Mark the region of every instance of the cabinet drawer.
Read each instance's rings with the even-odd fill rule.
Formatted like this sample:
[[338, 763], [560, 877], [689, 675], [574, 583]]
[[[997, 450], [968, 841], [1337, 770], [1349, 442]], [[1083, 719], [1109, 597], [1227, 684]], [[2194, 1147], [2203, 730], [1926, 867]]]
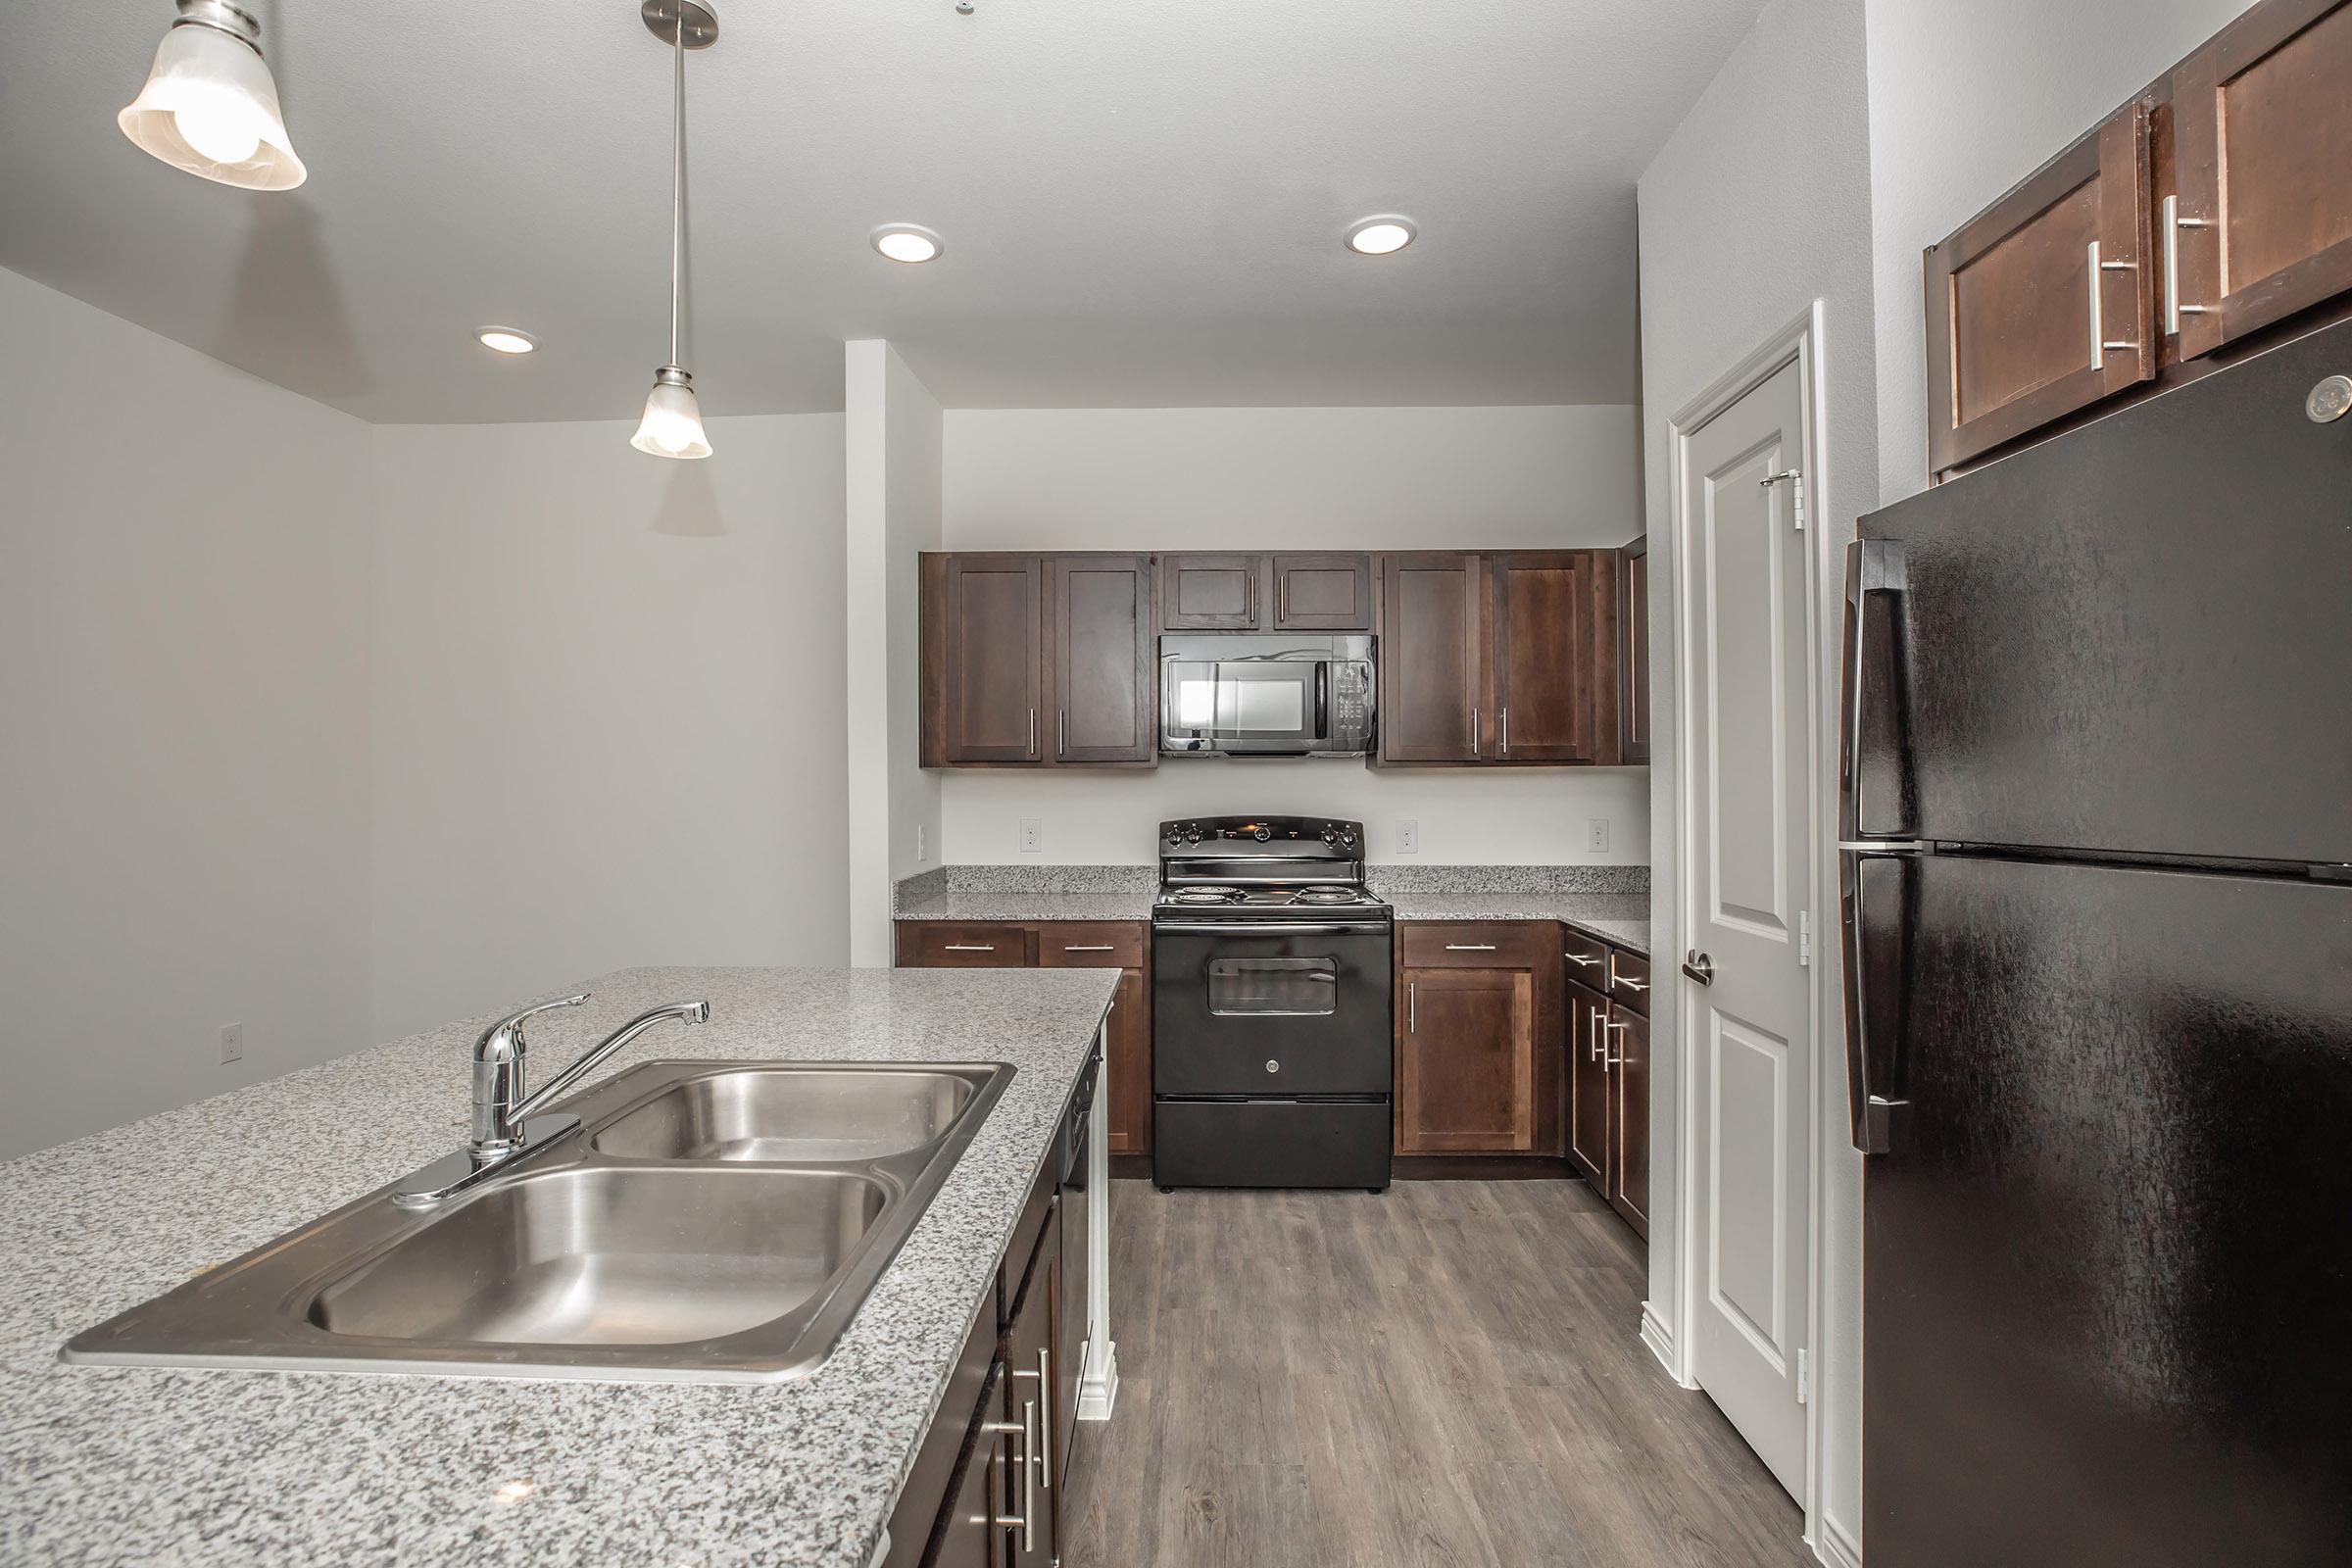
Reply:
[[1611, 949], [1608, 968], [1609, 994], [1615, 1002], [1635, 1012], [1646, 1015], [1650, 989], [1650, 967], [1646, 958], [1619, 949]]
[[1544, 922], [1443, 922], [1431, 921], [1401, 923], [1396, 931], [1399, 962], [1412, 967], [1530, 968], [1548, 961], [1549, 938]]
[[1040, 925], [1038, 962], [1043, 967], [1090, 967], [1140, 968], [1144, 966], [1145, 932], [1141, 922], [1054, 922]]
[[[993, 923], [957, 923], [924, 922], [911, 926], [909, 967], [1027, 967], [1031, 962], [1033, 932], [1026, 926]], [[907, 953], [907, 941], [902, 941], [902, 954]]]
[[1568, 979], [1597, 991], [1605, 992], [1608, 980], [1608, 959], [1611, 949], [1599, 939], [1563, 927], [1562, 945]]

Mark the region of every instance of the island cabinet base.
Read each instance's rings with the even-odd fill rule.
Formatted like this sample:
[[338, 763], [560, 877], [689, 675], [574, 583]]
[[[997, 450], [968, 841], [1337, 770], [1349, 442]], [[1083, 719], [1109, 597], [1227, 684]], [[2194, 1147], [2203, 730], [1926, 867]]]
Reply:
[[[1057, 1365], [1071, 1346], [1089, 1343], [1095, 1269], [1068, 1267], [1069, 1248], [1090, 1254], [1102, 1217], [1082, 1196], [1100, 1172], [1065, 1172], [1061, 1151], [1088, 1145], [1069, 1121], [1095, 1118], [1090, 1073], [1083, 1076], [1054, 1150], [1029, 1196], [888, 1523], [889, 1540], [878, 1568], [1047, 1568], [1060, 1551], [1060, 1499], [1078, 1437], [1078, 1382]], [[1078, 1234], [1064, 1240], [1065, 1219]]]

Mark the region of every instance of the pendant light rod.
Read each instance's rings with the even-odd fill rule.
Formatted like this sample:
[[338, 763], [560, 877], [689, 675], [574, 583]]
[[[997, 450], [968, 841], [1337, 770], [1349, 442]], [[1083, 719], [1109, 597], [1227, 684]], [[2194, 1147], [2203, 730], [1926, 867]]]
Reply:
[[674, 84], [673, 90], [673, 239], [668, 366], [680, 366], [680, 306], [682, 287], [683, 242], [682, 193], [684, 171], [683, 157], [686, 27], [683, 17], [673, 28]]

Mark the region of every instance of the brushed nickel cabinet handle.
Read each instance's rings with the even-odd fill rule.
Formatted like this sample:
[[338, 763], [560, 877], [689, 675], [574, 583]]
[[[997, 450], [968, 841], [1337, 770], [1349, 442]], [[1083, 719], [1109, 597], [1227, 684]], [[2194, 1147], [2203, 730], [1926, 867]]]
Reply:
[[1066, 709], [1057, 709], [1056, 753], [1057, 757], [1066, 756]]
[[1033, 757], [1037, 756], [1037, 710], [1033, 707], [1028, 711], [1028, 732], [1027, 755]]
[[1115, 951], [1114, 945], [1104, 944], [1101, 945], [1068, 945], [1062, 950], [1066, 953], [1087, 953], [1109, 952]]
[[2185, 305], [2180, 302], [2179, 256], [2179, 236], [2181, 229], [2200, 229], [2213, 226], [2208, 220], [2180, 217], [2180, 197], [2176, 194], [2165, 197], [2162, 206], [2162, 216], [2166, 327], [2168, 335], [2176, 335], [2180, 331], [2182, 316], [2210, 314], [2210, 307]]
[[2100, 241], [2092, 240], [2086, 246], [2088, 285], [2089, 330], [2091, 352], [2090, 368], [2101, 369], [2107, 352], [2137, 351], [2140, 345], [2135, 342], [2105, 340], [2103, 320], [2103, 277], [2105, 272], [2136, 270], [2136, 264], [2126, 262], [2102, 262]]
[[1481, 756], [1481, 736], [1480, 732], [1481, 710], [1475, 705], [1472, 710], [1472, 743], [1474, 756]]
[[1598, 966], [1604, 961], [1598, 958], [1570, 952], [1563, 954], [1565, 957], [1583, 967]]
[[1417, 982], [1408, 982], [1408, 1034], [1417, 1033]]
[[1498, 755], [1507, 756], [1509, 752], [1509, 710], [1506, 704], [1498, 712], [1499, 733], [1498, 744]]
[[1447, 944], [1445, 950], [1450, 952], [1492, 952], [1496, 951], [1494, 944]]
[[1036, 1509], [1034, 1457], [1037, 1447], [1036, 1401], [1027, 1399], [1024, 1403], [1022, 1421], [1018, 1423], [992, 1421], [984, 1424], [983, 1431], [992, 1434], [1021, 1436], [1023, 1444], [1019, 1463], [1022, 1480], [1022, 1509], [1018, 1515], [992, 1514], [997, 1526], [1021, 1531], [1023, 1552], [1032, 1551]]
[[1648, 983], [1635, 980], [1628, 977], [1618, 976], [1613, 979], [1613, 984], [1620, 985], [1637, 992], [1643, 992], [1650, 988]]
[[1606, 1065], [1605, 1049], [1606, 1038], [1603, 1013], [1600, 1008], [1589, 1008], [1592, 1031], [1590, 1059]]
[[996, 950], [994, 945], [960, 944], [946, 944], [942, 950], [948, 952], [965, 952], [992, 953]]

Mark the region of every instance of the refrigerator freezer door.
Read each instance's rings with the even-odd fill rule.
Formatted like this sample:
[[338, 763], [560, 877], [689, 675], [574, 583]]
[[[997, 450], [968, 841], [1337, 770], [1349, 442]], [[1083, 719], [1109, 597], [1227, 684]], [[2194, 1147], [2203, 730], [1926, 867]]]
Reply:
[[1864, 1536], [1872, 1563], [1899, 1568], [2079, 1568], [2089, 1563], [2180, 1568], [2229, 1562], [2310, 1568], [2352, 1558], [2352, 887], [2306, 881], [2094, 867], [1942, 855], [1908, 861], [1903, 896], [1865, 901], [1865, 924], [1907, 919], [1893, 1091], [1909, 1102], [1886, 1153], [1865, 1161]]
[[[2352, 369], [2352, 322], [2321, 330], [1863, 518], [1862, 536], [1903, 543], [1905, 572], [1894, 635], [1865, 648], [1866, 677], [1883, 654], [1903, 671], [1901, 723], [1864, 728], [1907, 738], [1911, 776], [1879, 799], [1907, 803], [1909, 822], [1863, 821], [1861, 833], [2079, 851], [2303, 862], [2352, 861], [2352, 420], [2316, 424], [2304, 411], [2314, 384]], [[1866, 756], [1863, 776], [1895, 760]]]

